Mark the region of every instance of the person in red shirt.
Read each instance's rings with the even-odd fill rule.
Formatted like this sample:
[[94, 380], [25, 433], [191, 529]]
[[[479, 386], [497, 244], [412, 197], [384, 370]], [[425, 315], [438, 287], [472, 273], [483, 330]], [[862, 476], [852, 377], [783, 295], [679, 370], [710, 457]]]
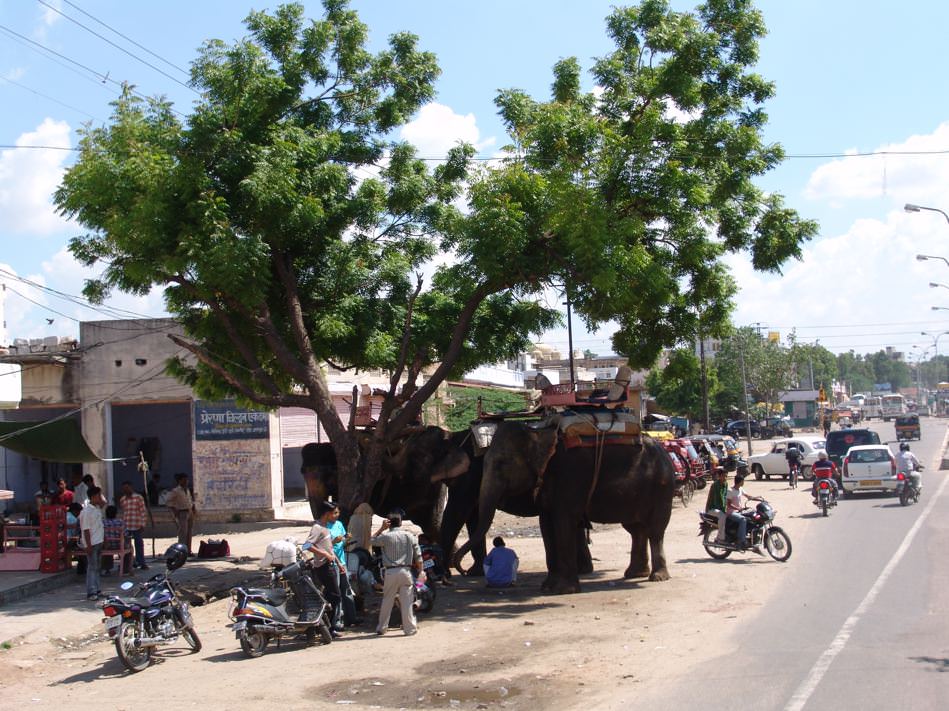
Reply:
[[119, 501], [121, 516], [125, 523], [126, 530], [131, 536], [134, 544], [135, 556], [133, 567], [148, 570], [145, 558], [143, 533], [146, 523], [146, 507], [144, 499], [141, 495], [134, 491], [130, 482], [124, 481], [121, 488], [122, 494]]
[[67, 488], [65, 479], [61, 478], [57, 480], [57, 489], [52, 498], [52, 505], [60, 505], [66, 508], [73, 502], [73, 492]]
[[821, 451], [818, 456], [818, 460], [812, 465], [813, 480], [812, 489], [812, 495], [814, 498], [814, 503], [817, 503], [817, 487], [819, 479], [829, 479], [835, 495], [837, 495], [837, 480], [836, 482], [837, 469], [834, 463], [828, 457], [826, 451]]

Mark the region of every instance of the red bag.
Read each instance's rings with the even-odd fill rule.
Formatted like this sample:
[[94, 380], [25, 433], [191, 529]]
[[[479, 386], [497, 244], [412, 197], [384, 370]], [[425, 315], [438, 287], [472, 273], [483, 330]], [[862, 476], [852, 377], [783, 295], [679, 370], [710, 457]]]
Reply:
[[215, 540], [201, 541], [199, 545], [198, 558], [213, 558], [226, 557], [230, 555], [230, 551], [229, 544], [225, 538], [220, 540]]

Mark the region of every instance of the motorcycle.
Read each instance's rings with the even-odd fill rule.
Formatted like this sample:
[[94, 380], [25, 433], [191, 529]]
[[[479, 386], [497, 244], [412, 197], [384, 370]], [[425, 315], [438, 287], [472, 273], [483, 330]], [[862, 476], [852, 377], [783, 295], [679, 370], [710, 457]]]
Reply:
[[726, 520], [726, 539], [723, 543], [716, 540], [718, 526], [716, 513], [698, 512], [700, 520], [699, 535], [703, 537], [703, 545], [707, 553], [713, 558], [719, 560], [725, 559], [734, 552], [761, 552], [762, 546], [775, 561], [784, 562], [790, 558], [792, 550], [791, 542], [784, 530], [772, 524], [777, 511], [768, 503], [762, 500], [754, 509], [749, 509], [741, 512], [748, 520], [745, 545], [742, 549], [735, 540], [737, 524]]
[[[176, 642], [179, 636], [183, 637], [194, 652], [200, 651], [202, 644], [196, 632], [187, 603], [179, 599], [177, 591], [169, 574], [183, 565], [187, 556], [187, 550], [182, 544], [175, 544], [165, 552], [167, 573], [159, 573], [138, 586], [134, 597], [109, 596], [102, 605], [103, 621], [108, 637], [114, 641], [117, 654], [123, 665], [132, 672], [142, 671], [149, 666], [155, 647]], [[119, 587], [124, 591], [131, 591], [136, 586], [132, 581], [126, 581]]]
[[816, 499], [814, 503], [822, 512], [823, 516], [828, 517], [829, 509], [836, 506], [838, 497], [836, 486], [835, 488], [827, 478], [818, 480], [816, 487]]
[[427, 577], [427, 584], [432, 585], [436, 583], [440, 583], [447, 586], [452, 584], [448, 581], [449, 574], [448, 570], [445, 566], [440, 547], [428, 544], [420, 544], [423, 570]]
[[[921, 492], [921, 487], [917, 487], [913, 478], [905, 472], [901, 471], [897, 473], [897, 487], [896, 491], [902, 506], [906, 506], [910, 503], [918, 503]], [[921, 464], [916, 471], [922, 470]]]
[[[423, 569], [421, 574], [412, 569], [413, 585], [413, 609], [418, 613], [427, 613], [433, 609], [436, 597], [436, 588], [430, 583], [425, 567], [425, 554], [423, 550]], [[377, 584], [381, 586], [384, 582], [385, 570], [382, 560], [381, 548], [374, 548], [371, 554], [363, 548], [357, 548], [349, 553], [359, 557], [361, 567], [371, 572]], [[395, 604], [399, 605], [397, 597]], [[429, 568], [434, 567], [434, 562]]]
[[[278, 647], [283, 636], [303, 636], [309, 646], [314, 644], [319, 636], [321, 643], [328, 644], [332, 641], [331, 621], [332, 609], [312, 580], [308, 561], [299, 560], [283, 567], [275, 566], [271, 574], [271, 588], [252, 588], [236, 587], [231, 589], [232, 604], [227, 616], [234, 621], [232, 628], [243, 652], [250, 658], [261, 657], [271, 639], [276, 639]], [[291, 601], [300, 615], [296, 618], [287, 608]]]

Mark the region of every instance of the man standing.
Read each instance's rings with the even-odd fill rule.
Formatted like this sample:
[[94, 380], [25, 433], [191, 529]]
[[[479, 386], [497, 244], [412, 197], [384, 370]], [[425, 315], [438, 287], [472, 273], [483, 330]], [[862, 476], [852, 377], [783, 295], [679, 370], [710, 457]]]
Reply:
[[94, 486], [94, 480], [91, 474], [86, 474], [76, 486], [74, 490], [73, 500], [83, 506], [91, 499], [88, 492], [90, 487]]
[[515, 583], [519, 560], [516, 553], [505, 545], [505, 541], [500, 535], [493, 539], [493, 548], [483, 561], [483, 567], [488, 587], [509, 587]]
[[133, 567], [148, 570], [145, 558], [143, 532], [146, 522], [146, 510], [144, 498], [134, 491], [130, 482], [125, 480], [121, 487], [122, 494], [119, 501], [121, 516], [125, 523], [126, 531], [132, 536], [135, 552]]
[[304, 544], [314, 556], [313, 566], [314, 576], [322, 584], [327, 602], [332, 606], [331, 629], [333, 637], [341, 636], [337, 623], [341, 615], [341, 599], [339, 585], [339, 569], [345, 569], [333, 550], [332, 536], [329, 527], [334, 516], [338, 516], [338, 507], [331, 502], [322, 501], [318, 509], [319, 516]]
[[56, 505], [66, 506], [67, 510], [74, 500], [74, 493], [68, 489], [64, 478], [59, 478], [56, 483], [57, 485], [57, 489], [52, 498], [52, 503]]
[[177, 473], [175, 477], [176, 485], [169, 494], [166, 504], [173, 514], [177, 526], [178, 536], [178, 542], [186, 546], [189, 557], [194, 556], [191, 547], [193, 521], [195, 509], [194, 501], [188, 486], [188, 476], [184, 473]]
[[100, 564], [101, 552], [104, 540], [104, 529], [102, 508], [105, 504], [100, 488], [93, 485], [88, 488], [87, 492], [89, 500], [80, 513], [79, 520], [82, 544], [86, 555], [86, 578], [87, 600], [93, 601], [99, 599], [101, 594], [100, 585]]
[[385, 576], [382, 602], [376, 631], [377, 635], [384, 635], [389, 625], [389, 620], [396, 596], [399, 596], [404, 635], [409, 636], [417, 633], [417, 625], [413, 605], [413, 596], [412, 591], [414, 583], [411, 569], [421, 572], [421, 551], [415, 535], [401, 528], [402, 520], [402, 512], [392, 512], [370, 541], [371, 545], [381, 547]]
[[716, 540], [717, 543], [723, 543], [726, 539], [726, 516], [728, 487], [727, 480], [727, 473], [724, 468], [719, 468], [715, 470], [715, 481], [711, 484], [706, 503], [706, 512], [716, 514], [718, 521], [718, 526]]
[[335, 622], [337, 628], [344, 626], [351, 627], [359, 623], [356, 612], [355, 597], [349, 579], [350, 572], [347, 565], [346, 546], [349, 539], [345, 526], [339, 519], [340, 511], [337, 505], [329, 519], [329, 530], [331, 534], [334, 554], [340, 563], [338, 569], [342, 619], [337, 618]]

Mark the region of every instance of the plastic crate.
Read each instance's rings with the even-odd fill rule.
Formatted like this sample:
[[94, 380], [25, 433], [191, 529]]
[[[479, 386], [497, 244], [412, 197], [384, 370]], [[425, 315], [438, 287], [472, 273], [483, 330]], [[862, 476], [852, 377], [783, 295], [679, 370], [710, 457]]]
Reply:
[[39, 571], [43, 573], [54, 573], [63, 571], [67, 569], [67, 565], [65, 557], [57, 558], [49, 558], [43, 557], [40, 563]]
[[65, 525], [66, 515], [66, 511], [65, 507], [57, 505], [51, 505], [49, 506], [41, 506], [39, 512], [39, 518], [40, 524], [61, 522]]

